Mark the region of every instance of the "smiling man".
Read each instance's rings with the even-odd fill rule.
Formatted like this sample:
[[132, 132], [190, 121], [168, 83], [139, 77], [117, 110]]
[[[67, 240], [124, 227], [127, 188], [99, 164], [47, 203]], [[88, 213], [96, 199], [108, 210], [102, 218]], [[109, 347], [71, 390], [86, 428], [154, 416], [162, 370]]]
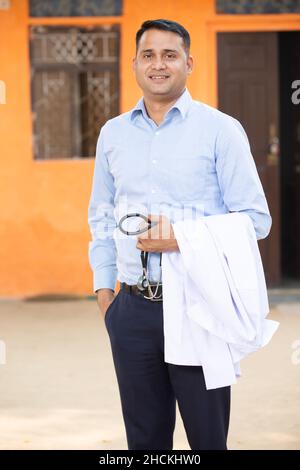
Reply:
[[[195, 217], [242, 211], [250, 215], [258, 239], [267, 237], [271, 226], [271, 218], [245, 132], [239, 122], [227, 115], [192, 98], [186, 86], [186, 81], [193, 68], [189, 32], [175, 21], [160, 19], [145, 21], [136, 34], [136, 54], [132, 63], [136, 81], [144, 94], [132, 110], [107, 121], [101, 130], [97, 145], [93, 183], [88, 216], [92, 237], [89, 247], [89, 261], [94, 274], [94, 290], [109, 336], [119, 389], [128, 445], [128, 449], [172, 449], [176, 406], [177, 401], [191, 449], [226, 449], [230, 410], [230, 382], [223, 387], [207, 390], [200, 357], [196, 356], [192, 337], [186, 341], [187, 347], [177, 351], [178, 363], [172, 364], [164, 361], [163, 286], [161, 280], [161, 252], [179, 251], [172, 226], [175, 221], [183, 219], [187, 207]], [[142, 212], [156, 224], [135, 238], [116, 236], [117, 211], [125, 200], [127, 212]], [[120, 290], [116, 296], [114, 291], [117, 278], [120, 283]]]

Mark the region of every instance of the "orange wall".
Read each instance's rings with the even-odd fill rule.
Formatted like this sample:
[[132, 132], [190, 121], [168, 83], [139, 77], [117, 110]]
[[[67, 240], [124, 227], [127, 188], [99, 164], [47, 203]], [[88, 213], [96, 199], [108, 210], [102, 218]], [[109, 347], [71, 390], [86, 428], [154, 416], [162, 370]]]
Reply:
[[[43, 23], [41, 19], [29, 19], [27, 0], [11, 0], [11, 9], [0, 11], [0, 79], [6, 83], [6, 104], [0, 106], [0, 146], [1, 168], [0, 203], [0, 298], [17, 298], [49, 293], [92, 294], [92, 274], [89, 267], [87, 253], [90, 236], [87, 220], [87, 210], [95, 159], [34, 161], [32, 154], [32, 138], [30, 100], [30, 75], [28, 47], [28, 32], [29, 24]], [[214, 0], [150, 0], [124, 0], [124, 12], [121, 18], [90, 19], [86, 18], [60, 19], [61, 24], [91, 24], [114, 21], [121, 24], [121, 113], [132, 107], [141, 95], [130, 66], [135, 48], [134, 40], [136, 31], [144, 20], [163, 17], [181, 22], [190, 31], [192, 43], [191, 52], [196, 63], [193, 74], [189, 77], [188, 86], [194, 98], [216, 105], [216, 71], [215, 34], [217, 30], [246, 29], [270, 29], [270, 14], [255, 18], [235, 17], [217, 17], [214, 12]], [[275, 15], [282, 18], [282, 29], [299, 29], [299, 15]], [[53, 24], [54, 19], [44, 19], [49, 24]], [[292, 17], [295, 26], [288, 25]]]

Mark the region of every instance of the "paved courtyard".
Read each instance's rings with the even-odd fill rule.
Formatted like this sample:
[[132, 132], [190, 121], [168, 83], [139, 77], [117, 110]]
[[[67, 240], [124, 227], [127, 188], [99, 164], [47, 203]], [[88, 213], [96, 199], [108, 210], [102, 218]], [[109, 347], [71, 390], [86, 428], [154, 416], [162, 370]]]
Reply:
[[[79, 300], [33, 301], [0, 301], [0, 339], [6, 343], [6, 363], [0, 366], [0, 449], [127, 449], [117, 385], [111, 355], [109, 340], [102, 318], [94, 299]], [[232, 388], [232, 408], [229, 441], [229, 449], [300, 449], [300, 362], [300, 311], [300, 303], [295, 302], [273, 304], [269, 318], [278, 320], [281, 324], [270, 345], [242, 361], [242, 377]], [[177, 420], [174, 438], [174, 449], [189, 449], [180, 415], [177, 408]], [[299, 354], [293, 347], [298, 347]]]

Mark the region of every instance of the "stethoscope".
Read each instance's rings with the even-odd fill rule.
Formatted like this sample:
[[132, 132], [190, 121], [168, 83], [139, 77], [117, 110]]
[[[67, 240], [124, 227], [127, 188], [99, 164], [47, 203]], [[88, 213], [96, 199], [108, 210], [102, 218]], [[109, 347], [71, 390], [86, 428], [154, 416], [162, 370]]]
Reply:
[[[122, 233], [129, 236], [138, 235], [147, 231], [159, 222], [152, 221], [146, 216], [140, 213], [128, 213], [121, 218], [118, 224], [118, 227]], [[162, 271], [161, 269], [162, 253], [160, 253], [160, 264], [159, 262], [160, 270], [160, 277], [153, 293], [148, 276], [147, 266], [148, 264], [148, 258], [149, 252], [141, 251], [142, 274], [139, 278], [137, 284], [138, 289], [143, 292], [147, 289], [149, 296], [144, 295], [145, 298], [155, 301], [161, 300], [162, 296], [162, 292], [158, 297], [157, 294], [158, 290], [161, 279]], [[134, 231], [130, 231], [123, 229], [122, 225], [127, 219], [133, 217], [138, 217], [143, 219], [148, 225], [144, 228]]]

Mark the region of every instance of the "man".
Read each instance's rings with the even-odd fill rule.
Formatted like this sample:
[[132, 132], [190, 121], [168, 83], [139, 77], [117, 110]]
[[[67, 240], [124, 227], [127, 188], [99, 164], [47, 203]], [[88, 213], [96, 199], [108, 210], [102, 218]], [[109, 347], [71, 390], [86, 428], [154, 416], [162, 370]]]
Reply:
[[[185, 28], [176, 22], [161, 19], [144, 22], [136, 35], [136, 55], [133, 60], [133, 69], [143, 96], [132, 110], [106, 122], [101, 130], [97, 145], [93, 184], [89, 208], [89, 222], [93, 239], [90, 243], [89, 258], [94, 274], [94, 291], [109, 334], [129, 449], [172, 449], [175, 420], [175, 405], [177, 401], [191, 449], [226, 449], [230, 409], [230, 386], [207, 390], [200, 360], [192, 364], [182, 359], [180, 364], [164, 363], [163, 305], [162, 286], [160, 282], [160, 256], [162, 252], [179, 250], [171, 224], [182, 217], [184, 206], [204, 216], [244, 210], [251, 217], [258, 239], [267, 237], [271, 226], [271, 219], [264, 194], [243, 128], [235, 119], [192, 99], [186, 87], [187, 78], [193, 68], [193, 59], [190, 54], [190, 37]], [[129, 212], [138, 212], [141, 205], [157, 224], [136, 238], [113, 236], [118, 218], [115, 211], [125, 198]], [[142, 271], [140, 254], [148, 252], [148, 279], [153, 292], [157, 285], [156, 300], [138, 285]], [[116, 296], [114, 291], [117, 278], [122, 287]]]

